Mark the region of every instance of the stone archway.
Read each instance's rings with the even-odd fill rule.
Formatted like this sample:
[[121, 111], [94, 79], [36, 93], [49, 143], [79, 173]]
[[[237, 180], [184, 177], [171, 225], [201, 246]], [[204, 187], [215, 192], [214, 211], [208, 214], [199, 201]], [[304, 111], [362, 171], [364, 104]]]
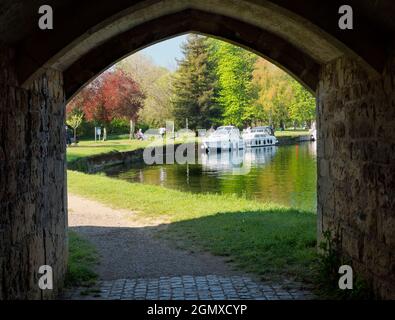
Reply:
[[[57, 13], [54, 30], [42, 31], [36, 27], [39, 2], [35, 0], [21, 7], [18, 1], [2, 0], [0, 27], [10, 31], [0, 35], [0, 111], [0, 205], [1, 211], [0, 298], [50, 298], [60, 289], [67, 262], [67, 215], [64, 135], [63, 130], [65, 101], [98, 73], [127, 54], [158, 41], [184, 32], [195, 31], [223, 38], [249, 48], [279, 65], [317, 94], [319, 141], [318, 149], [318, 231], [331, 230], [339, 241], [341, 254], [350, 258], [357, 272], [367, 278], [379, 297], [395, 297], [394, 265], [395, 157], [395, 54], [392, 41], [395, 29], [392, 17], [395, 7], [391, 1], [381, 1], [378, 5], [367, 1], [349, 1], [358, 17], [355, 30], [343, 31], [337, 28], [339, 1], [322, 4], [312, 0], [299, 1], [217, 0], [213, 1], [165, 0], [125, 1], [97, 1], [93, 7], [79, 1], [47, 1]], [[37, 282], [39, 265], [53, 265], [56, 289], [50, 293], [38, 289]]]

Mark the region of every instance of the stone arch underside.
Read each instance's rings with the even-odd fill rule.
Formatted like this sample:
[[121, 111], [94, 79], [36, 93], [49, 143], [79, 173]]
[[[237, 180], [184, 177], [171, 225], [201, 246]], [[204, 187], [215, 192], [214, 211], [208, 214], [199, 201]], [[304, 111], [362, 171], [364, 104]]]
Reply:
[[[338, 243], [339, 253], [351, 261], [356, 273], [366, 278], [378, 297], [395, 298], [395, 290], [395, 54], [394, 50], [395, 20], [395, 5], [393, 1], [350, 0], [357, 18], [355, 30], [344, 32], [337, 28], [339, 1], [291, 0], [165, 0], [117, 1], [97, 0], [94, 5], [87, 1], [73, 0], [48, 0], [55, 13], [54, 30], [42, 31], [37, 28], [37, 8], [42, 4], [40, 0], [32, 0], [27, 4], [17, 0], [1, 0], [0, 5], [0, 30], [8, 30], [0, 34], [0, 214], [0, 298], [52, 298], [61, 288], [67, 261], [67, 203], [64, 134], [64, 103], [87, 82], [115, 61], [140, 48], [180, 33], [194, 31], [225, 39], [250, 49], [268, 58], [289, 72], [316, 93], [319, 136], [317, 156], [318, 168], [318, 234], [329, 229]], [[54, 267], [56, 287], [53, 292], [42, 292], [37, 288], [38, 266], [48, 263]]]
[[[70, 97], [99, 73], [126, 56], [156, 42], [189, 32], [195, 32], [219, 38], [244, 47], [268, 59], [291, 74], [307, 87], [310, 91], [315, 92], [318, 82], [319, 63], [294, 46], [273, 34], [234, 19], [196, 10], [189, 9], [184, 11], [152, 20], [120, 34], [93, 49], [69, 66], [64, 72], [65, 89], [66, 97]], [[163, 28], [164, 24], [168, 27]]]
[[[120, 58], [142, 47], [172, 36], [190, 31], [205, 33], [226, 39], [247, 47], [263, 55], [289, 72], [314, 92], [318, 82], [317, 78], [318, 66], [327, 63], [345, 55], [350, 55], [362, 63], [370, 73], [382, 72], [383, 65], [379, 62], [386, 52], [379, 35], [369, 28], [361, 28], [360, 32], [365, 42], [369, 40], [371, 45], [361, 47], [360, 42], [343, 36], [337, 31], [337, 6], [320, 3], [316, 12], [311, 9], [318, 6], [308, 0], [309, 16], [297, 15], [286, 7], [296, 10], [291, 1], [279, 1], [211, 0], [194, 1], [188, 0], [152, 0], [150, 1], [137, 1], [131, 6], [129, 1], [119, 1], [119, 3], [98, 4], [97, 17], [90, 14], [91, 6], [85, 3], [63, 6], [64, 14], [58, 18], [57, 27], [51, 32], [36, 31], [28, 35], [18, 47], [19, 51], [17, 66], [20, 83], [26, 84], [38, 74], [49, 67], [64, 72], [67, 96], [72, 95], [77, 88]], [[333, 18], [333, 25], [320, 26], [317, 19], [314, 24], [310, 19], [321, 14], [324, 7]]]

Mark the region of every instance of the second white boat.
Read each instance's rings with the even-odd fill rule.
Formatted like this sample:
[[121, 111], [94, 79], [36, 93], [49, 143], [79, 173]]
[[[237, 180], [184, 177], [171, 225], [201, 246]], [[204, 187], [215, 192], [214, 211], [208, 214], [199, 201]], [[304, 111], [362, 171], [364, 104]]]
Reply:
[[271, 134], [271, 131], [269, 127], [253, 127], [255, 128], [244, 130], [244, 131], [242, 136], [245, 144], [245, 147], [252, 147], [250, 148], [256, 147], [273, 146], [279, 143], [276, 137]]

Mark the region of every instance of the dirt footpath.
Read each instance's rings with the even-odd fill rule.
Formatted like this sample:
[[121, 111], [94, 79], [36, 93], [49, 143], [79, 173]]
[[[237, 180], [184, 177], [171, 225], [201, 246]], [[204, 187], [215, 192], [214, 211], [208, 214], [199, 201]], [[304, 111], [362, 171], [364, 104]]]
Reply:
[[163, 220], [143, 219], [132, 212], [113, 209], [95, 201], [85, 199], [75, 195], [69, 195], [69, 227], [90, 241], [97, 249], [100, 255], [100, 263], [96, 270], [101, 280], [109, 280], [133, 278], [146, 278], [163, 276], [202, 275], [221, 275], [225, 276], [242, 275], [242, 273], [234, 271], [226, 264], [222, 258], [203, 253], [194, 253], [174, 248], [164, 240], [153, 238], [153, 232], [161, 228], [165, 228], [167, 221]]

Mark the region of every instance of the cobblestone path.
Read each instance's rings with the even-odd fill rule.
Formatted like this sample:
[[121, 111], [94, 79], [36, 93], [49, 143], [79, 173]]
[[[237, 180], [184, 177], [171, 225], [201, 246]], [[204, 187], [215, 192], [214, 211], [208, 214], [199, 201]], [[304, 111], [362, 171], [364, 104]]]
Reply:
[[206, 276], [188, 276], [166, 277], [143, 279], [122, 279], [110, 281], [100, 281], [97, 288], [90, 292], [83, 289], [75, 289], [66, 293], [64, 299], [94, 299], [117, 300], [240, 300], [307, 300], [314, 299], [313, 294], [308, 290], [304, 289], [302, 285], [294, 283], [291, 285], [281, 286], [279, 285], [258, 283], [246, 276], [225, 276], [210, 275]]

